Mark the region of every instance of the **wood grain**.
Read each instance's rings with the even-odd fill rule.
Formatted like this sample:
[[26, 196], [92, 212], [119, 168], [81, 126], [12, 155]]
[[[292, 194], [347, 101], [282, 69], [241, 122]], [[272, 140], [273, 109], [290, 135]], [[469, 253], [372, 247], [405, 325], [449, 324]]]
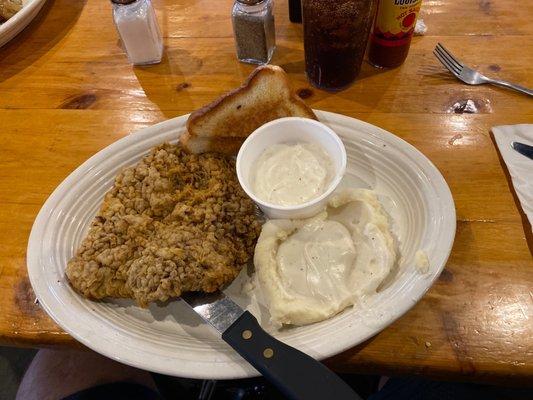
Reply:
[[[288, 23], [286, 1], [276, 2], [276, 16], [278, 47], [272, 62], [284, 67], [296, 88], [312, 107], [350, 115], [389, 130], [417, 147], [440, 169], [451, 188], [457, 208], [457, 234], [451, 257], [440, 279], [410, 312], [371, 340], [327, 361], [335, 370], [392, 374], [419, 374], [444, 378], [531, 383], [533, 374], [533, 272], [531, 227], [520, 210], [507, 173], [491, 138], [490, 127], [500, 124], [533, 123], [533, 102], [523, 95], [487, 86], [471, 87], [456, 82], [436, 61], [430, 52], [438, 41], [485, 73], [533, 87], [533, 24], [533, 3], [519, 0], [495, 1], [426, 1], [421, 13], [429, 29], [426, 36], [415, 38], [408, 59], [401, 69], [378, 71], [365, 64], [357, 82], [347, 90], [334, 95], [311, 88], [305, 78], [301, 26]], [[0, 49], [0, 294], [0, 342], [24, 346], [79, 345], [49, 319], [36, 302], [26, 275], [26, 244], [33, 221], [45, 199], [68, 174], [90, 156], [116, 140], [139, 129], [191, 111], [239, 84], [254, 67], [236, 62], [229, 14], [231, 0], [219, 1], [215, 8], [210, 0], [154, 1], [165, 38], [165, 58], [160, 65], [134, 69], [128, 64], [112, 23], [110, 3], [96, 0], [81, 1], [49, 0], [37, 19], [12, 42]], [[453, 105], [470, 99], [477, 103], [477, 114], [456, 114]]]

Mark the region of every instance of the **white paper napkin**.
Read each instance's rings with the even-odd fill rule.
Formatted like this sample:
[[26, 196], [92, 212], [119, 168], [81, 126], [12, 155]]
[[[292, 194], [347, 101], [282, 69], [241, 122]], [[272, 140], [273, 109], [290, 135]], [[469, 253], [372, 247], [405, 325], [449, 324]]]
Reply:
[[522, 208], [527, 216], [531, 225], [533, 226], [533, 160], [517, 152], [511, 146], [511, 142], [516, 141], [533, 146], [533, 124], [523, 124], [519, 125], [509, 125], [494, 127], [492, 129], [498, 148], [506, 164], [512, 179], [513, 185], [520, 201]]

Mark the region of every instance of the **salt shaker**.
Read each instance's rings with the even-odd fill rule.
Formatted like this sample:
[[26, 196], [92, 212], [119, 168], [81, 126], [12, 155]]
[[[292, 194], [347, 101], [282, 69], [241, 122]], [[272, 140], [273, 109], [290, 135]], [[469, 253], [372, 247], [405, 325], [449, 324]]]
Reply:
[[273, 10], [273, 0], [236, 0], [232, 10], [232, 19], [237, 52], [237, 56], [240, 61], [255, 64], [265, 64], [269, 62], [275, 49], [275, 28]]
[[142, 65], [155, 64], [161, 61], [163, 50], [163, 43], [161, 33], [157, 21], [154, 9], [150, 0], [111, 0], [113, 4], [113, 18], [130, 62], [135, 65]]

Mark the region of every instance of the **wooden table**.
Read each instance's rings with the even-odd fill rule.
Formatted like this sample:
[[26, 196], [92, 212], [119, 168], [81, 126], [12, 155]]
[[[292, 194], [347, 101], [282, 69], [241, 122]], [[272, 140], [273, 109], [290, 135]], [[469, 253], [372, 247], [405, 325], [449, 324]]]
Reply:
[[[386, 374], [420, 374], [442, 378], [501, 381], [506, 383], [533, 382], [533, 273], [531, 228], [522, 212], [490, 133], [490, 127], [503, 124], [533, 123], [533, 99], [516, 93], [487, 86], [471, 87], [461, 84], [444, 71], [430, 52], [437, 42], [442, 42], [462, 59], [488, 73], [533, 87], [533, 3], [520, 0], [425, 1], [421, 15], [428, 27], [427, 35], [415, 38], [407, 62], [396, 70], [378, 71], [365, 64], [360, 79], [349, 89], [334, 95], [310, 88], [303, 74], [302, 28], [288, 22], [286, 1], [276, 1], [277, 47], [273, 62], [288, 71], [294, 85], [312, 107], [350, 115], [389, 130], [417, 147], [435, 163], [450, 185], [457, 207], [457, 234], [451, 257], [439, 280], [410, 312], [371, 340], [328, 361], [338, 371], [371, 372]], [[143, 127], [187, 113], [239, 84], [254, 67], [236, 61], [229, 14], [231, 1], [196, 0], [154, 1], [165, 38], [166, 54], [161, 65], [132, 69], [121, 49], [111, 17], [111, 6], [107, 0], [49, 0], [37, 19], [11, 43], [0, 49], [0, 316], [0, 342], [20, 346], [72, 345], [76, 343], [39, 308], [27, 278], [25, 255], [28, 236], [35, 216], [50, 193], [76, 166], [112, 142]], [[454, 113], [454, 104], [473, 100], [478, 110], [475, 114]]]

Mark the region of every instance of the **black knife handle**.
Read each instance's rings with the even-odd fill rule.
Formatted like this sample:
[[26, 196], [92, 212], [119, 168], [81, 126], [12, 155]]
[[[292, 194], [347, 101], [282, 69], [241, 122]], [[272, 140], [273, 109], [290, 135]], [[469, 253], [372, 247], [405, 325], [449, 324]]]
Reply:
[[263, 330], [254, 316], [246, 310], [222, 335], [222, 338], [274, 385], [287, 397], [292, 400], [322, 400], [326, 399], [345, 400], [363, 400], [348, 385], [335, 374], [321, 363], [309, 356], [277, 340]]

